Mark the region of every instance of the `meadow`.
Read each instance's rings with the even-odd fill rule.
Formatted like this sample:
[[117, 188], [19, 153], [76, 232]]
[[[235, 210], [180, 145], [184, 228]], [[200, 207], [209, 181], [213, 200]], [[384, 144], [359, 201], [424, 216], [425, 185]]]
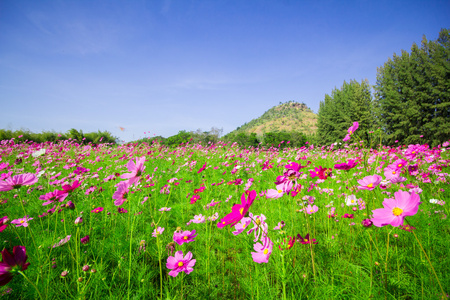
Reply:
[[0, 145], [0, 227], [2, 258], [0, 265], [0, 294], [2, 299], [327, 299], [445, 299], [450, 291], [450, 277], [448, 201], [449, 142], [432, 148], [427, 145], [376, 146], [360, 142], [351, 129], [342, 145], [316, 146], [307, 144], [301, 148], [279, 147], [254, 147], [243, 149], [232, 143], [184, 144], [177, 147], [166, 147], [157, 142], [121, 145], [82, 143], [72, 140], [40, 143], [3, 140]]

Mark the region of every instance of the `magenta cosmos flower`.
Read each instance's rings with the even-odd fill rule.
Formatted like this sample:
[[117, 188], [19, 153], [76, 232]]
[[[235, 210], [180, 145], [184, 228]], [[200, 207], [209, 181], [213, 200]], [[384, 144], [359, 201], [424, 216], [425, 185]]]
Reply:
[[406, 216], [411, 216], [417, 213], [420, 202], [420, 196], [414, 193], [410, 194], [407, 192], [400, 190], [394, 193], [394, 199], [386, 199], [383, 203], [384, 208], [377, 209], [373, 210], [373, 217], [371, 220], [375, 226], [380, 227], [384, 226], [389, 224], [395, 227], [402, 225]]
[[138, 158], [136, 158], [136, 163], [134, 163], [132, 159], [128, 162], [127, 166], [128, 170], [132, 173], [130, 173], [123, 174], [119, 177], [123, 179], [128, 179], [128, 184], [130, 185], [134, 184], [137, 186], [142, 175], [145, 169], [144, 162], [145, 164], [145, 157]]
[[232, 208], [232, 212], [230, 213], [220, 220], [221, 221], [217, 224], [218, 228], [222, 228], [226, 226], [227, 225], [233, 226], [239, 222], [246, 214], [248, 212], [249, 208], [253, 202], [256, 197], [256, 192], [257, 191], [253, 190], [248, 193], [248, 197], [246, 199], [246, 192], [243, 193], [241, 197], [241, 204], [235, 204]]
[[0, 232], [4, 231], [8, 225], [7, 222], [9, 220], [7, 216], [3, 216], [5, 217], [0, 218]]
[[184, 243], [188, 243], [194, 241], [194, 238], [197, 236], [196, 231], [196, 230], [191, 231], [184, 231], [180, 233], [181, 232], [175, 232], [173, 236], [173, 240], [178, 244], [181, 245]]
[[183, 252], [181, 251], [177, 251], [179, 252], [176, 252], [174, 257], [170, 256], [168, 257], [166, 267], [171, 270], [169, 273], [170, 276], [176, 277], [180, 272], [184, 272], [187, 274], [191, 273], [196, 262], [196, 260], [192, 258], [192, 254], [193, 253], [189, 252], [183, 257]]
[[349, 170], [355, 167], [358, 163], [358, 161], [356, 160], [350, 159], [347, 163], [335, 164], [334, 168], [336, 169], [343, 170]]
[[352, 126], [350, 126], [348, 130], [348, 134], [344, 137], [343, 141], [347, 141], [350, 140], [350, 136], [358, 129], [359, 125], [359, 123], [358, 122], [354, 122]]
[[379, 175], [370, 175], [368, 176], [367, 176], [362, 179], [358, 180], [358, 183], [361, 185], [357, 187], [361, 190], [363, 189], [368, 190], [372, 190], [381, 183], [382, 179], [383, 178]]
[[99, 208], [96, 208], [90, 212], [94, 213], [99, 213], [103, 211], [105, 209], [102, 207], [97, 207]]
[[76, 181], [74, 181], [72, 185], [68, 184], [62, 186], [62, 189], [67, 193], [73, 192], [74, 190], [80, 186], [81, 186], [81, 181], [80, 183], [77, 179]]
[[8, 191], [13, 189], [17, 189], [25, 185], [31, 185], [35, 184], [38, 180], [38, 179], [35, 175], [30, 173], [25, 173], [27, 174], [22, 174], [9, 177], [0, 182], [0, 191]]
[[14, 246], [12, 255], [5, 249], [1, 252], [2, 256], [2, 262], [0, 262], [0, 286], [3, 286], [10, 282], [14, 274], [18, 271], [25, 271], [31, 263], [26, 263], [27, 259], [26, 250], [25, 246]]

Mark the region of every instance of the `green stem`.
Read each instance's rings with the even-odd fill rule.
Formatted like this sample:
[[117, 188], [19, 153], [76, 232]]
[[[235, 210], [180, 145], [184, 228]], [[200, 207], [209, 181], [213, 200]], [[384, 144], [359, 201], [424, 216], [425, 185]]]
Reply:
[[34, 288], [38, 294], [40, 299], [43, 299], [42, 296], [34, 283], [28, 279], [28, 278], [22, 271], [18, 271], [18, 273], [20, 273]]

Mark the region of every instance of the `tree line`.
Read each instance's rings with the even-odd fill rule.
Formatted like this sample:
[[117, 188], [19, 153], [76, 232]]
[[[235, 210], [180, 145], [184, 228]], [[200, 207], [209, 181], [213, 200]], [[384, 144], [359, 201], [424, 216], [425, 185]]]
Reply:
[[318, 141], [323, 144], [341, 142], [351, 124], [355, 121], [359, 122], [358, 136], [363, 140], [369, 140], [370, 131], [381, 129], [383, 143], [392, 145], [397, 142], [403, 144], [426, 143], [435, 146], [449, 139], [450, 135], [450, 34], [449, 29], [442, 29], [437, 40], [429, 41], [424, 36], [420, 47], [413, 43], [410, 53], [403, 50], [400, 55], [395, 54], [377, 70], [377, 82], [373, 87], [374, 93], [371, 92], [371, 87], [367, 80], [345, 82], [340, 89], [335, 88], [320, 104], [318, 115]]
[[108, 131], [102, 131], [85, 133], [81, 130], [77, 130], [73, 128], [65, 133], [60, 133], [53, 131], [44, 131], [40, 133], [35, 133], [30, 131], [26, 129], [22, 129], [13, 131], [12, 130], [0, 129], [0, 140], [11, 140], [13, 137], [15, 141], [32, 141], [37, 143], [41, 143], [49, 141], [51, 142], [55, 142], [59, 140], [69, 140], [67, 139], [75, 140], [79, 143], [85, 143], [83, 144], [94, 143], [94, 144], [101, 143], [110, 143], [117, 144], [118, 138], [114, 136]]

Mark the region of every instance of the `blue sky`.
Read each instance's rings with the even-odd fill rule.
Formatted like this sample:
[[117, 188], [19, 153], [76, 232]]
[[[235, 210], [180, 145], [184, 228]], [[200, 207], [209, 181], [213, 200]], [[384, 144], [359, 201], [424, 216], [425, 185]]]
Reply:
[[126, 141], [155, 134], [168, 137], [181, 130], [194, 131], [200, 128], [205, 132], [216, 126], [226, 133], [262, 114], [273, 106], [291, 100], [305, 103], [316, 113], [325, 94], [342, 86], [343, 81], [368, 79], [370, 84], [375, 84], [377, 68], [403, 49], [409, 51], [413, 42], [420, 44], [423, 34], [430, 40], [436, 39], [441, 28], [450, 28], [450, 1], [289, 1], [241, 0], [115, 1], [111, 0], [69, 1], [40, 1], [2, 0], [0, 6], [0, 127], [13, 130], [23, 128], [36, 132], [51, 129], [61, 133], [75, 127], [86, 132], [106, 130]]

